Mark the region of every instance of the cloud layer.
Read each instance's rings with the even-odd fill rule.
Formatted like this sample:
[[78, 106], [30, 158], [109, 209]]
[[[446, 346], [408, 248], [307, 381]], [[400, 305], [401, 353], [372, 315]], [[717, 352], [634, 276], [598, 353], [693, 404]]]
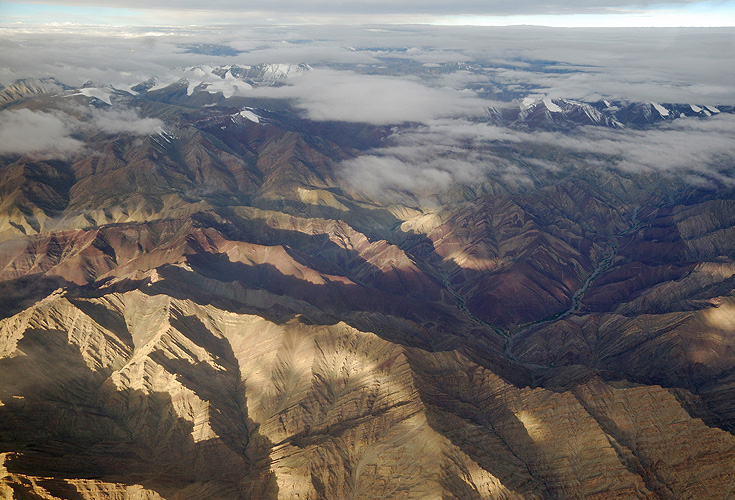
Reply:
[[[0, 154], [13, 155], [29, 155], [44, 158], [53, 158], [68, 159], [85, 147], [84, 141], [80, 140], [85, 131], [93, 133], [100, 132], [112, 134], [127, 134], [141, 136], [149, 135], [161, 131], [164, 125], [161, 120], [152, 118], [141, 118], [135, 109], [107, 109], [85, 108], [73, 106], [73, 115], [58, 110], [46, 112], [23, 109], [0, 111]], [[75, 117], [81, 115], [81, 120]]]
[[21, 109], [19, 110], [8, 110], [0, 112], [0, 154], [24, 155], [29, 154], [57, 157], [65, 157], [82, 148], [84, 143], [70, 136], [76, 126], [68, 116], [61, 113], [50, 113]]
[[437, 118], [451, 116], [472, 116], [482, 114], [490, 103], [477, 97], [473, 91], [448, 88], [432, 88], [418, 81], [405, 78], [359, 74], [351, 71], [337, 71], [324, 69], [311, 71], [289, 81], [290, 85], [281, 87], [262, 87], [246, 91], [242, 95], [250, 96], [294, 99], [298, 108], [304, 109], [308, 118], [319, 121], [336, 121], [359, 122], [382, 125], [406, 122], [423, 122]]
[[[251, 65], [265, 63], [301, 63], [360, 73], [378, 73], [403, 79], [408, 71], [421, 75], [423, 85], [441, 88], [522, 92], [577, 99], [617, 98], [640, 101], [724, 104], [735, 102], [735, 29], [657, 29], [566, 30], [522, 27], [490, 28], [463, 28], [410, 26], [373, 28], [293, 26], [243, 29], [225, 28], [215, 30], [175, 28], [157, 29], [106, 29], [102, 31], [87, 27], [73, 28], [30, 28], [0, 29], [0, 83], [7, 85], [19, 78], [56, 76], [63, 83], [77, 87], [88, 81], [125, 88], [155, 76], [176, 79], [182, 76], [180, 68], [202, 65]], [[322, 76], [335, 86], [336, 93], [349, 90], [355, 76], [323, 72]], [[212, 55], [190, 52], [191, 44], [220, 44], [236, 55]], [[317, 82], [303, 81], [302, 86], [312, 82], [317, 91], [323, 90]], [[376, 79], [371, 82], [378, 86], [384, 83]], [[410, 90], [405, 83], [400, 90]]]
[[[343, 164], [345, 175], [352, 183], [374, 191], [387, 189], [434, 190], [488, 176], [506, 183], [529, 184], [540, 169], [549, 172], [563, 167], [522, 148], [561, 149], [591, 164], [606, 162], [618, 169], [674, 172], [700, 182], [730, 182], [729, 166], [735, 154], [735, 126], [731, 117], [721, 116], [706, 120], [686, 119], [641, 131], [585, 127], [572, 134], [547, 132], [529, 133], [479, 123], [476, 118], [497, 100], [516, 101], [529, 94], [590, 101], [603, 98], [647, 102], [673, 102], [703, 105], [735, 104], [735, 29], [565, 30], [523, 27], [504, 28], [395, 26], [353, 27], [282, 26], [210, 29], [185, 28], [97, 30], [91, 27], [31, 28], [0, 29], [0, 82], [7, 85], [19, 78], [52, 76], [75, 89], [88, 81], [124, 89], [155, 76], [163, 84], [201, 73], [201, 68], [268, 63], [308, 63], [315, 69], [286, 79], [283, 86], [254, 88], [208, 77], [213, 83], [246, 97], [287, 99], [309, 119], [363, 122], [381, 125], [420, 124], [394, 134], [385, 147]], [[2, 152], [17, 154], [40, 152], [62, 155], [81, 147], [74, 131], [79, 124], [59, 114], [3, 111]], [[163, 123], [139, 118], [135, 113], [112, 108], [93, 112], [85, 121], [105, 133], [153, 134]], [[22, 131], [41, 130], [45, 133], [30, 141], [22, 141]]]
[[131, 109], [112, 109], [94, 110], [91, 114], [91, 123], [102, 132], [113, 134], [118, 134], [122, 133], [141, 136], [149, 135], [160, 132], [163, 128], [164, 124], [160, 119], [152, 118], [141, 118], [135, 110]]
[[[592, 126], [582, 127], [574, 133], [548, 132], [523, 132], [465, 120], [444, 119], [395, 134], [386, 147], [376, 149], [363, 156], [343, 162], [343, 176], [356, 189], [379, 196], [394, 190], [405, 190], [424, 195], [439, 192], [458, 184], [478, 184], [490, 179], [512, 189], [524, 185], [532, 185], [541, 174], [592, 165], [632, 172], [655, 172], [675, 175], [695, 184], [706, 186], [724, 185], [735, 186], [735, 174], [732, 161], [735, 156], [735, 116], [721, 115], [705, 120], [694, 118], [680, 119], [667, 125], [643, 130], [618, 130]], [[549, 161], [544, 157], [557, 150], [566, 161]]]

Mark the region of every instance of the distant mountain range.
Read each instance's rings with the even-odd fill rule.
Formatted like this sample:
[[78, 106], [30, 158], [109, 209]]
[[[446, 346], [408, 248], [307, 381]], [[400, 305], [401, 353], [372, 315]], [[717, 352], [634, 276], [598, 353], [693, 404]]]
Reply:
[[[486, 119], [492, 123], [504, 126], [534, 129], [564, 130], [575, 126], [594, 125], [615, 128], [639, 128], [662, 122], [688, 117], [706, 118], [722, 113], [735, 114], [735, 106], [725, 104], [634, 102], [615, 100], [602, 100], [591, 102], [535, 95], [518, 98], [501, 106], [495, 106], [488, 109]], [[190, 100], [195, 93], [211, 94], [208, 105], [237, 95], [239, 89], [256, 87], [285, 85], [289, 77], [293, 78], [312, 69], [307, 64], [261, 64], [252, 66], [189, 67], [173, 72], [164, 78], [154, 77], [125, 89], [112, 86], [95, 86], [89, 81], [80, 91], [85, 95], [110, 105], [111, 96], [125, 97], [143, 95], [147, 98], [171, 103], [175, 103], [184, 98], [184, 93]], [[52, 78], [42, 80], [26, 79], [0, 90], [0, 107], [33, 95], [64, 90], [68, 92], [74, 90]]]
[[596, 125], [614, 128], [641, 127], [665, 121], [669, 121], [687, 117], [708, 117], [722, 113], [734, 113], [735, 108], [731, 106], [720, 106], [688, 104], [658, 103], [635, 103], [603, 100], [592, 103], [587, 103], [565, 99], [552, 99], [544, 97], [528, 97], [516, 108], [491, 109], [490, 113], [493, 121], [499, 124], [514, 126], [525, 126], [531, 128], [546, 128], [550, 129], [588, 125]]

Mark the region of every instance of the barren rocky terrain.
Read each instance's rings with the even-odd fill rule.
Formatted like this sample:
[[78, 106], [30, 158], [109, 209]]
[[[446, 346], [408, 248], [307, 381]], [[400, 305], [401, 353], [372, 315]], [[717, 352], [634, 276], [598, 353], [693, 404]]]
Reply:
[[[39, 499], [278, 499], [724, 499], [735, 498], [735, 196], [732, 186], [696, 187], [675, 176], [607, 169], [594, 162], [555, 172], [538, 184], [518, 186], [495, 177], [431, 194], [362, 192], [341, 175], [340, 163], [382, 143], [390, 133], [389, 127], [300, 120], [286, 110], [262, 111], [258, 123], [237, 113], [248, 103], [176, 85], [114, 97], [116, 103], [166, 123], [158, 133], [140, 135], [89, 128], [78, 132], [88, 146], [64, 160], [5, 154], [0, 165], [0, 497]], [[69, 103], [103, 108], [105, 104], [46, 83], [25, 83], [0, 95], [7, 109], [61, 109]], [[574, 155], [560, 148], [550, 153], [562, 164]], [[512, 158], [522, 146], [510, 144], [498, 153]]]

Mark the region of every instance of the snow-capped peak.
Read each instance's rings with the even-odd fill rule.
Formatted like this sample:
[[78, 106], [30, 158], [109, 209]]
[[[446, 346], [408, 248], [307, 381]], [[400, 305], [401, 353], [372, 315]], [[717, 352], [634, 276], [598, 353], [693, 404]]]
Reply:
[[542, 104], [549, 112], [558, 113], [563, 112], [562, 108], [553, 102], [551, 98], [544, 96], [540, 96], [528, 96], [522, 100], [520, 105], [521, 111], [525, 111], [535, 107]]
[[545, 98], [544, 97], [543, 102], [546, 108], [551, 112], [562, 112], [562, 108], [561, 108], [557, 105], [549, 98]]
[[542, 100], [543, 99], [538, 96], [526, 96], [522, 101], [520, 105], [521, 110], [524, 111], [536, 105], [536, 104]]

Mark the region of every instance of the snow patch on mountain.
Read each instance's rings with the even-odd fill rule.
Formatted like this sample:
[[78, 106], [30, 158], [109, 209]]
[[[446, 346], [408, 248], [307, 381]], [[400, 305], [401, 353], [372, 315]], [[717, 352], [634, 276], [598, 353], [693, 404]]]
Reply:
[[654, 108], [661, 116], [662, 117], [668, 117], [670, 114], [668, 110], [659, 104], [655, 103], [651, 103], [651, 104]]
[[112, 89], [106, 88], [100, 88], [90, 87], [80, 89], [78, 94], [71, 94], [74, 95], [83, 95], [90, 98], [95, 98], [109, 105], [112, 105], [111, 99]]
[[256, 123], [260, 123], [260, 119], [258, 115], [257, 115], [253, 112], [252, 108], [245, 108], [239, 112], [238, 115], [252, 122]]
[[548, 98], [544, 98], [543, 103], [547, 109], [551, 112], [557, 113], [561, 113], [562, 112], [562, 108], [555, 104], [552, 100]]
[[526, 96], [522, 101], [520, 105], [521, 110], [524, 111], [536, 105], [536, 104], [542, 99], [537, 96]]

